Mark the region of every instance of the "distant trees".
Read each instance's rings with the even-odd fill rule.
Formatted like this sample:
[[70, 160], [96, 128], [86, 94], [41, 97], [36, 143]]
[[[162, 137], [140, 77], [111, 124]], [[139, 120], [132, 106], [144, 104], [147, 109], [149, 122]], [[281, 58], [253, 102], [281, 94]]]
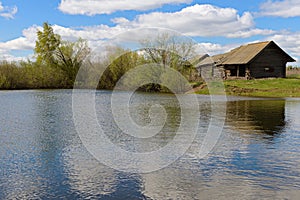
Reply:
[[29, 89], [52, 88], [72, 88], [78, 71], [85, 59], [87, 59], [90, 53], [90, 49], [88, 46], [87, 41], [80, 39], [74, 42], [62, 40], [60, 35], [54, 33], [53, 28], [47, 23], [43, 23], [43, 30], [37, 30], [37, 39], [34, 51], [36, 56], [36, 61], [9, 62], [5, 61], [0, 62], [0, 89]]
[[[178, 71], [184, 76], [191, 81], [192, 74], [194, 69], [188, 61], [193, 57], [194, 45], [191, 41], [178, 40], [178, 37], [165, 34], [159, 35], [155, 38], [141, 41], [142, 47], [139, 51], [132, 51], [115, 46], [107, 47], [105, 57], [96, 61], [88, 59], [91, 51], [86, 40], [80, 39], [76, 41], [68, 41], [62, 40], [60, 35], [54, 33], [53, 28], [47, 23], [43, 23], [43, 29], [37, 31], [37, 38], [34, 51], [36, 56], [36, 61], [8, 62], [0, 62], [0, 89], [26, 89], [49, 88], [72, 88], [75, 82], [78, 71], [87, 59], [89, 65], [77, 80], [79, 87], [93, 88], [97, 80], [98, 89], [113, 89], [122, 76], [130, 70], [140, 65], [149, 64], [157, 64], [170, 67]], [[131, 84], [135, 84], [134, 81], [138, 82], [146, 76], [151, 76], [167, 82], [176, 85], [176, 79], [168, 76], [161, 71], [157, 71], [150, 67], [141, 74], [136, 77]], [[149, 84], [139, 87], [144, 91], [167, 91], [165, 88], [157, 84]], [[101, 73], [102, 77], [96, 77]]]
[[57, 69], [47, 66], [43, 66], [39, 65], [34, 62], [27, 61], [23, 61], [18, 63], [16, 62], [12, 62], [2, 61], [0, 64], [0, 89], [32, 89], [55, 88], [68, 88], [68, 81], [66, 77], [63, 72], [62, 72]]
[[[190, 40], [183, 40], [182, 38], [166, 34], [162, 34], [153, 38], [141, 41], [142, 48], [137, 52], [123, 49], [119, 47], [110, 47], [106, 50], [109, 51], [106, 63], [109, 63], [107, 67], [100, 80], [98, 86], [99, 89], [113, 89], [122, 76], [128, 71], [140, 65], [149, 64], [149, 68], [139, 74], [135, 74], [135, 78], [130, 80], [132, 83], [126, 83], [128, 86], [137, 84], [141, 82], [144, 79], [150, 80], [146, 77], [152, 77], [153, 79], [162, 81], [175, 86], [179, 84], [177, 78], [168, 76], [163, 70], [160, 70], [151, 66], [157, 64], [164, 67], [169, 67], [176, 70], [189, 80], [192, 80], [192, 73], [197, 74], [196, 70], [188, 60], [193, 58], [195, 49], [194, 50], [195, 44]], [[138, 88], [143, 91], [151, 91], [170, 92], [167, 88], [161, 85], [153, 83], [148, 83], [150, 84], [142, 85]]]

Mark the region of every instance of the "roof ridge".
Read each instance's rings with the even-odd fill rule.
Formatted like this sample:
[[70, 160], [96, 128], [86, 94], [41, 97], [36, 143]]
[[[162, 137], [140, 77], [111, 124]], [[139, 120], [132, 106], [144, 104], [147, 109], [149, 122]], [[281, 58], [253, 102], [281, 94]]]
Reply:
[[[262, 42], [250, 43], [243, 45], [240, 46], [229, 51], [229, 52], [223, 54], [221, 54], [225, 56], [218, 57], [219, 59], [219, 63], [233, 62], [232, 61], [232, 59], [240, 59], [239, 63], [246, 63], [250, 61], [264, 49], [273, 41], [264, 41]], [[250, 50], [251, 52], [248, 51]]]
[[246, 64], [250, 62], [256, 57], [266, 48], [268, 48], [268, 46], [273, 44], [277, 46], [284, 54], [286, 54], [287, 59], [291, 61], [288, 62], [292, 62], [295, 60], [290, 56], [282, 49], [272, 40], [268, 41], [258, 42], [245, 44], [230, 50], [230, 51], [212, 56], [213, 59], [216, 64], [219, 65], [242, 64]]
[[265, 43], [268, 44], [274, 41], [270, 40], [269, 40], [267, 41], [256, 42], [244, 44], [239, 47], [242, 47], [243, 46], [256, 45]]

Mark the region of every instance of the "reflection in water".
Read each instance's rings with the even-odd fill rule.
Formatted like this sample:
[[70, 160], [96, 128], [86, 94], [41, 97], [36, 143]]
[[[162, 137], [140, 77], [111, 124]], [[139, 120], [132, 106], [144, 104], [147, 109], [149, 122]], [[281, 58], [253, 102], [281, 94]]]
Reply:
[[[141, 126], [145, 126], [150, 123], [149, 110], [151, 106], [158, 104], [163, 106], [166, 111], [167, 117], [166, 122], [161, 131], [157, 134], [152, 137], [148, 138], [137, 138], [130, 135], [122, 132], [115, 122], [114, 119], [111, 108], [110, 93], [97, 92], [96, 107], [98, 115], [98, 121], [102, 127], [108, 138], [115, 144], [119, 145], [124, 149], [129, 151], [138, 152], [145, 152], [154, 151], [158, 149], [163, 147], [171, 141], [174, 137], [180, 124], [181, 116], [180, 114], [181, 110], [178, 102], [174, 95], [164, 94], [163, 95], [159, 94], [135, 93], [132, 97], [130, 103], [130, 113], [132, 118], [134, 122]], [[122, 110], [117, 110], [114, 116], [126, 111]], [[125, 105], [123, 109], [128, 109]]]
[[65, 167], [69, 176], [70, 187], [72, 188], [72, 191], [76, 191], [81, 194], [81, 197], [86, 198], [90, 197], [90, 195], [108, 195], [116, 191], [116, 173], [111, 169], [100, 164], [90, 156], [87, 156], [87, 152], [82, 148], [78, 148], [78, 144], [73, 144], [65, 150], [63, 156], [65, 164]]
[[[64, 112], [69, 109], [69, 104], [66, 104], [63, 99], [57, 98], [55, 94], [46, 95], [43, 93], [31, 91], [32, 92], [14, 92], [2, 94], [1, 100], [5, 102], [7, 106], [0, 108], [10, 113], [0, 120], [2, 128], [6, 130], [1, 136], [2, 147], [0, 156], [11, 159], [4, 161], [4, 170], [10, 178], [9, 181], [12, 181], [10, 186], [2, 191], [0, 195], [6, 198], [18, 198], [25, 199], [33, 197], [47, 198], [56, 197], [63, 195], [60, 191], [68, 190], [67, 178], [61, 160], [61, 156], [64, 146], [68, 145], [69, 134], [65, 134], [71, 126], [71, 116]], [[7, 125], [6, 122], [14, 122], [13, 125]], [[16, 191], [12, 188], [18, 188]]]
[[286, 124], [285, 117], [285, 100], [272, 100], [274, 101], [266, 100], [247, 100], [245, 101], [231, 101], [227, 103], [227, 123], [233, 128], [243, 132], [252, 133], [254, 132], [259, 133], [259, 132], [269, 134], [274, 134], [281, 133]]
[[[57, 91], [30, 91], [0, 92], [0, 199], [298, 199], [300, 188], [300, 100], [268, 100], [246, 99], [238, 100], [232, 99], [227, 103], [227, 116], [223, 134], [213, 152], [207, 158], [199, 159], [197, 155], [201, 143], [201, 139], [207, 128], [211, 115], [209, 100], [200, 101], [201, 116], [199, 134], [191, 149], [180, 159], [166, 168], [152, 173], [144, 174], [133, 174], [119, 172], [101, 164], [90, 155], [82, 144], [75, 130], [72, 118], [71, 101], [71, 91], [67, 90]], [[111, 140], [116, 144], [127, 150], [136, 151], [149, 151], [162, 147], [172, 140], [180, 122], [180, 109], [176, 100], [173, 95], [147, 94], [140, 93], [132, 97], [132, 117], [137, 123], [144, 124], [149, 123], [148, 111], [151, 104], [158, 103], [164, 104], [168, 114], [167, 122], [162, 132], [149, 139], [134, 139], [128, 135], [121, 133], [114, 121], [110, 112], [110, 92], [100, 90], [97, 94], [97, 107], [98, 121], [104, 125], [106, 133]], [[202, 100], [207, 97], [198, 97]]]
[[[201, 159], [197, 159], [197, 152], [188, 152], [188, 157], [184, 157], [174, 164], [165, 169], [149, 174], [143, 174], [144, 186], [144, 194], [154, 199], [184, 199], [189, 198], [200, 199], [296, 199], [299, 194], [300, 182], [300, 165], [299, 160], [300, 156], [298, 147], [295, 153], [286, 154], [295, 143], [299, 144], [300, 134], [300, 129], [297, 130], [298, 135], [292, 134], [291, 129], [287, 129], [285, 113], [286, 102], [282, 100], [253, 100], [233, 101], [227, 102], [227, 117], [223, 135], [214, 151], [207, 158]], [[265, 143], [265, 138], [273, 140], [272, 143]], [[201, 108], [207, 108], [204, 103]], [[281, 138], [279, 133], [284, 133]], [[297, 138], [297, 143], [293, 140]], [[198, 143], [198, 147], [202, 144]], [[289, 122], [293, 120], [288, 119]]]

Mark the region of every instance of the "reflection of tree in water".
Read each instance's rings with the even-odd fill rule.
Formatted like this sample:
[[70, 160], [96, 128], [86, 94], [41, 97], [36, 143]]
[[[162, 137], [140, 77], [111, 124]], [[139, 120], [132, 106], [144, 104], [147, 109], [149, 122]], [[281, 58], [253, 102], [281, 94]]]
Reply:
[[246, 101], [235, 101], [227, 103], [227, 116], [226, 121], [229, 126], [240, 131], [249, 133], [254, 132], [260, 132], [268, 134], [272, 134], [281, 133], [286, 124], [285, 119], [285, 101], [283, 100], [272, 101], [266, 100], [248, 100]]
[[[145, 152], [154, 151], [167, 145], [175, 136], [181, 121], [181, 109], [178, 101], [174, 94], [146, 93], [138, 93], [140, 92], [134, 94], [131, 98], [129, 106], [124, 105], [123, 110], [118, 110], [119, 113], [114, 113], [114, 115], [118, 115], [120, 113], [125, 112], [126, 109], [129, 109], [130, 115], [132, 121], [142, 127], [147, 125], [151, 123], [151, 120], [149, 116], [149, 111], [152, 106], [157, 105], [161, 105], [165, 110], [167, 117], [165, 122], [163, 118], [160, 120], [160, 116], [155, 116], [159, 118], [157, 122], [159, 126], [162, 122], [163, 127], [157, 134], [152, 137], [148, 138], [140, 138], [134, 137], [126, 133], [122, 132], [114, 120], [114, 117], [111, 110], [111, 105], [106, 104], [107, 100], [105, 98], [109, 98], [109, 93], [105, 97], [102, 94], [101, 98], [97, 98], [97, 108], [98, 120], [102, 126], [104, 132], [107, 136], [114, 144], [119, 146], [128, 151], [139, 152]], [[131, 122], [128, 118], [128, 125], [129, 127]]]

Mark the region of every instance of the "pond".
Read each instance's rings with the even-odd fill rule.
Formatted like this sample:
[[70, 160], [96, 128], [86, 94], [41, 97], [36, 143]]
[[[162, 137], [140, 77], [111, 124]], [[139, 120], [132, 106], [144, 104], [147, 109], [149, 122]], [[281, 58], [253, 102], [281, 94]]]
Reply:
[[[209, 97], [198, 95], [200, 116], [193, 116], [194, 111], [188, 116], [192, 119], [199, 118], [199, 129], [191, 147], [177, 160], [164, 168], [148, 173], [132, 173], [117, 170], [103, 164], [92, 156], [83, 143], [75, 127], [72, 109], [72, 90], [30, 90], [26, 91], [0, 91], [0, 199], [298, 199], [300, 188], [300, 99], [283, 99], [232, 97], [228, 97], [228, 101], [221, 101], [216, 104], [226, 105], [225, 122], [220, 139], [207, 157], [199, 157], [199, 148], [202, 142], [201, 135], [207, 131], [210, 119], [216, 114], [212, 112]], [[163, 105], [167, 114], [166, 123], [159, 133], [150, 138], [144, 139], [136, 139], [122, 132], [114, 121], [110, 106], [111, 91], [97, 91], [95, 108], [98, 120], [110, 141], [127, 151], [149, 152], [163, 147], [173, 140], [181, 120], [181, 110], [175, 95], [159, 94], [135, 93], [132, 99], [130, 110], [131, 115], [137, 124], [146, 125], [151, 121], [148, 113], [151, 103]]]

